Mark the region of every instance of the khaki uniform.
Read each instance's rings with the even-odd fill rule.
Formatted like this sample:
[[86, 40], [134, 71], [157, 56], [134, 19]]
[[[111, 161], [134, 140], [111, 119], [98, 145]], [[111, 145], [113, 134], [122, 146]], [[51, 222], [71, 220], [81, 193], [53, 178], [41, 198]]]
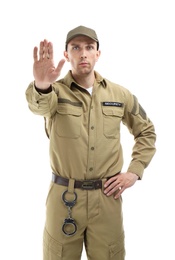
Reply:
[[[26, 97], [30, 108], [32, 112], [45, 118], [46, 131], [50, 139], [50, 156], [51, 168], [54, 173], [58, 175], [72, 180], [101, 179], [104, 183], [107, 178], [121, 171], [123, 164], [123, 159], [122, 148], [120, 142], [120, 123], [122, 122], [126, 125], [136, 141], [133, 147], [132, 156], [132, 161], [128, 167], [128, 171], [136, 173], [141, 180], [144, 170], [150, 162], [155, 152], [155, 142], [156, 138], [154, 126], [137, 100], [127, 89], [101, 77], [97, 72], [95, 72], [96, 78], [91, 95], [74, 81], [69, 71], [66, 77], [52, 84], [52, 91], [45, 94], [36, 91], [33, 81], [26, 90]], [[72, 216], [75, 220], [77, 225], [77, 231], [75, 235], [67, 237], [62, 231], [62, 226], [65, 218], [67, 217], [68, 211], [61, 198], [62, 194], [67, 188], [63, 186], [51, 182], [50, 190], [48, 196], [46, 206], [46, 222], [44, 234], [44, 260], [54, 260], [58, 259], [71, 260], [80, 260], [82, 247], [84, 241], [89, 260], [123, 260], [125, 255], [124, 240], [124, 234], [122, 212], [122, 199], [114, 200], [113, 196], [108, 197], [103, 194], [103, 189], [89, 190], [75, 189], [77, 194], [77, 200], [76, 204], [72, 209]], [[69, 188], [69, 195], [73, 195], [74, 189], [70, 183]]]

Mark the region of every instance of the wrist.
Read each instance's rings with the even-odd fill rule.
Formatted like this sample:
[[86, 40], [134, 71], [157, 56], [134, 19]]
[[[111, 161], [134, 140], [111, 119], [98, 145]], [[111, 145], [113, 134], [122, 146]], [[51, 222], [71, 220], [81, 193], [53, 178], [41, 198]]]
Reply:
[[50, 86], [51, 85], [47, 83], [43, 83], [35, 81], [34, 82], [34, 86], [39, 89], [44, 90], [48, 89]]
[[44, 93], [42, 94], [47, 94], [51, 92], [52, 91], [52, 87], [50, 84], [49, 88], [47, 85], [47, 88], [41, 88], [37, 86], [36, 85], [34, 81], [34, 86], [37, 92]]

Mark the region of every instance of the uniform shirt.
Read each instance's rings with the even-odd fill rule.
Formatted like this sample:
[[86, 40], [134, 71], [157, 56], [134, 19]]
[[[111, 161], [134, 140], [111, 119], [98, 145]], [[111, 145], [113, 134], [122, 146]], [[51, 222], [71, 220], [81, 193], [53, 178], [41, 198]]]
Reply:
[[26, 91], [26, 96], [30, 110], [35, 114], [44, 116], [46, 125], [46, 131], [50, 140], [50, 158], [51, 168], [53, 172], [63, 177], [78, 179], [98, 179], [112, 176], [121, 171], [123, 164], [123, 158], [122, 149], [120, 141], [120, 128], [121, 122], [127, 126], [129, 131], [134, 137], [134, 143], [132, 152], [132, 159], [128, 167], [128, 171], [136, 173], [141, 180], [145, 168], [148, 166], [155, 152], [155, 144], [156, 136], [154, 126], [138, 102], [136, 97], [127, 89], [104, 78], [100, 74], [95, 71], [95, 80], [93, 88], [92, 95], [85, 89], [78, 85], [71, 76], [71, 70], [65, 77], [52, 84], [50, 93], [42, 93], [37, 91], [32, 81]]

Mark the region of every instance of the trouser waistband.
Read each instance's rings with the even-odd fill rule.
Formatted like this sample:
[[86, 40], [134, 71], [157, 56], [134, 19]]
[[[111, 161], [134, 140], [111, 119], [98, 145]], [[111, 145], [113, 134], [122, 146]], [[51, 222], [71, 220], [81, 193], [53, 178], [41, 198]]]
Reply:
[[[87, 190], [101, 189], [102, 187], [102, 181], [101, 179], [98, 179], [94, 180], [75, 180], [74, 184], [74, 188], [77, 188]], [[69, 179], [59, 176], [54, 173], [52, 173], [52, 182], [53, 182], [60, 185], [67, 186], [69, 185]]]

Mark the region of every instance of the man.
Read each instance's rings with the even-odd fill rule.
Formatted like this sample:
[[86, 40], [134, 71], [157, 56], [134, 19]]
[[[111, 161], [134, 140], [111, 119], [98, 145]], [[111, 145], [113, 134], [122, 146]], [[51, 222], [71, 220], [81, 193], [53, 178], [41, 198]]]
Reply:
[[[50, 160], [52, 172], [52, 179], [46, 203], [46, 220], [43, 241], [43, 260], [49, 260], [63, 259], [68, 260], [81, 260], [82, 247], [84, 243], [89, 260], [124, 260], [125, 256], [124, 233], [122, 214], [122, 203], [121, 194], [138, 180], [142, 178], [144, 170], [148, 165], [155, 153], [155, 146], [156, 136], [154, 126], [139, 103], [137, 99], [129, 90], [102, 77], [94, 68], [100, 56], [99, 41], [95, 31], [83, 26], [79, 26], [67, 33], [64, 55], [65, 59], [60, 60], [57, 67], [54, 66], [53, 55], [53, 44], [45, 40], [40, 43], [39, 56], [37, 47], [34, 48], [34, 64], [33, 69], [34, 81], [30, 83], [26, 91], [26, 96], [30, 110], [34, 113], [44, 117], [46, 132], [50, 140]], [[122, 148], [120, 142], [120, 122], [127, 126], [135, 141], [132, 153], [132, 159], [126, 173], [121, 172], [123, 164]], [[66, 60], [71, 63], [71, 69], [65, 77], [56, 81]]]

